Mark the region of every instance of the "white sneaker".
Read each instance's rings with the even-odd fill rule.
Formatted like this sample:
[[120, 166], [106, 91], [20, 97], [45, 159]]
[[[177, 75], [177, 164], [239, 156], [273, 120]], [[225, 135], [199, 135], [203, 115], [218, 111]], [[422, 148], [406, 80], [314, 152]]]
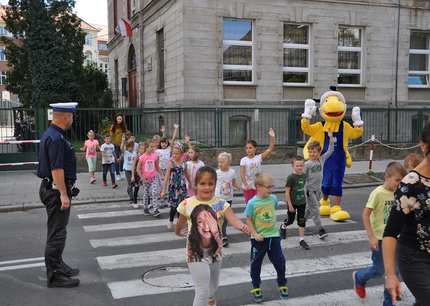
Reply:
[[116, 175], [116, 181], [121, 181], [122, 179], [121, 175]]
[[173, 222], [168, 221], [167, 225], [167, 229], [170, 230], [173, 228]]
[[134, 202], [131, 206], [135, 209], [138, 209], [139, 207], [139, 205], [135, 203]]

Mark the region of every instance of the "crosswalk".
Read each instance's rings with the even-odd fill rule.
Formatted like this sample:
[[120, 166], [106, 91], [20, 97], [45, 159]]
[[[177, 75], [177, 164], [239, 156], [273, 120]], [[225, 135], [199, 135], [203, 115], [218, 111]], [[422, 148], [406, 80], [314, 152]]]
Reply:
[[[173, 305], [171, 301], [175, 300], [174, 305], [191, 305], [193, 294], [192, 281], [185, 264], [185, 239], [177, 236], [166, 228], [168, 213], [167, 209], [162, 210], [161, 218], [156, 219], [149, 216], [144, 216], [142, 210], [134, 210], [125, 204], [114, 204], [79, 207], [77, 217], [80, 221], [94, 251], [96, 261], [114, 301], [134, 298], [152, 301], [151, 305]], [[287, 275], [290, 285], [290, 292], [295, 281], [309, 280], [309, 282], [339, 273], [347, 273], [370, 264], [369, 252], [366, 247], [367, 235], [358, 223], [351, 220], [338, 224], [326, 218], [321, 221], [330, 234], [325, 240], [318, 239], [316, 235], [306, 236], [306, 240], [311, 247], [310, 251], [299, 250], [296, 224], [288, 228], [288, 238], [281, 242], [287, 258]], [[221, 273], [218, 305], [240, 305], [251, 304], [252, 300], [247, 293], [250, 285], [249, 266], [249, 258], [250, 244], [248, 238], [235, 229], [228, 227], [228, 231], [231, 242], [229, 247], [224, 249], [223, 266]], [[335, 299], [340, 296], [349, 296], [356, 298], [352, 290], [346, 290], [352, 283], [345, 287], [345, 281], [340, 280], [337, 287], [327, 289], [323, 300], [317, 295], [304, 295], [299, 292], [291, 292], [291, 299], [285, 305], [356, 305], [352, 303], [341, 303]], [[272, 288], [277, 276], [270, 262], [265, 261], [262, 268], [261, 275], [263, 282], [269, 281]], [[361, 300], [359, 305], [375, 305], [381, 295], [379, 291], [382, 286], [377, 286], [369, 291], [369, 303]], [[233, 204], [233, 209], [238, 217], [243, 218], [244, 204]], [[233, 302], [228, 301], [233, 289], [244, 293]], [[271, 295], [267, 305], [284, 305]], [[285, 213], [285, 207], [277, 211], [278, 220], [283, 220]], [[186, 296], [181, 301], [175, 298], [180, 295]], [[312, 221], [307, 223], [312, 228]]]

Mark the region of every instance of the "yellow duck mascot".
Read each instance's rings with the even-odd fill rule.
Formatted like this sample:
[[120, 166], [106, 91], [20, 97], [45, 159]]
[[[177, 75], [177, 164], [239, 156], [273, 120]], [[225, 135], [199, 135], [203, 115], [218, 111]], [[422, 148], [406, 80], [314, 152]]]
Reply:
[[[301, 127], [304, 133], [311, 137], [304, 148], [304, 157], [308, 160], [308, 155], [307, 144], [313, 141], [318, 141], [322, 149], [322, 154], [327, 151], [329, 143], [329, 138], [328, 133], [332, 133], [334, 140], [334, 149], [332, 154], [325, 161], [323, 165], [323, 172], [322, 189], [323, 197], [320, 201], [321, 206], [320, 211], [320, 216], [328, 216], [335, 221], [344, 221], [350, 218], [349, 213], [341, 209], [342, 189], [342, 184], [346, 168], [351, 167], [352, 161], [351, 157], [348, 151], [348, 144], [350, 140], [361, 137], [363, 133], [363, 122], [361, 118], [359, 106], [352, 109], [352, 115], [353, 127], [347, 122], [343, 120], [347, 109], [345, 99], [342, 93], [334, 90], [330, 90], [321, 96], [319, 110], [320, 114], [324, 121], [311, 124], [310, 120], [316, 113], [317, 108], [314, 100], [308, 98], [305, 102], [305, 107], [301, 122]], [[330, 207], [330, 201], [329, 196], [333, 196], [333, 206]]]

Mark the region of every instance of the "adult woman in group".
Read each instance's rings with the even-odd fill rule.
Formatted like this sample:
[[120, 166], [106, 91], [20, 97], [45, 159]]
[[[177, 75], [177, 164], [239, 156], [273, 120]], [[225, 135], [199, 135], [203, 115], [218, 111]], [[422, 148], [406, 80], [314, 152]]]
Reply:
[[[396, 263], [397, 261], [402, 278], [416, 299], [416, 306], [420, 306], [429, 305], [430, 297], [430, 122], [428, 122], [421, 133], [420, 146], [425, 158], [417, 167], [404, 177], [395, 194], [395, 201], [388, 218], [383, 241], [383, 253], [386, 277], [386, 287], [389, 291], [393, 299], [393, 305], [400, 296], [400, 283], [396, 273]], [[398, 260], [396, 261], [396, 249], [397, 247]]]
[[117, 114], [115, 118], [115, 120], [110, 130], [112, 144], [113, 142], [115, 149], [116, 160], [115, 165], [116, 179], [119, 180], [121, 179], [120, 172], [121, 168], [122, 168], [120, 160], [121, 154], [121, 144], [123, 136], [127, 131], [127, 127], [126, 127], [124, 118], [122, 114]]

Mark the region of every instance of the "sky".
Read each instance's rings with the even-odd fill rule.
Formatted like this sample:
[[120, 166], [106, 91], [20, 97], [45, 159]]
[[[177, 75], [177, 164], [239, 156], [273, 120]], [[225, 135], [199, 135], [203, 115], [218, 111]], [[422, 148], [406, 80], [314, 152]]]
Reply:
[[[107, 25], [107, 0], [76, 0], [75, 11], [80, 18], [91, 24]], [[9, 0], [0, 0], [0, 4], [7, 4]]]

